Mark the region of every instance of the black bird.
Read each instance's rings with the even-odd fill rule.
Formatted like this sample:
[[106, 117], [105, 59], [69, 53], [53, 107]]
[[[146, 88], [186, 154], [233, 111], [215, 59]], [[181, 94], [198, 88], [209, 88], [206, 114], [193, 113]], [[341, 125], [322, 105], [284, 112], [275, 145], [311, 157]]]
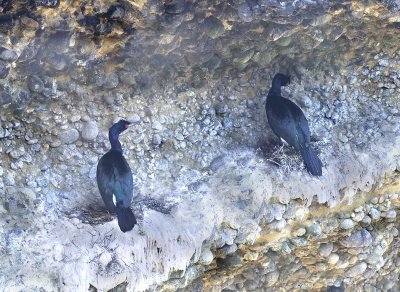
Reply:
[[129, 127], [130, 123], [125, 120], [120, 120], [109, 129], [109, 139], [111, 144], [111, 148], [99, 161], [96, 174], [98, 187], [103, 200], [109, 212], [117, 214], [118, 222], [121, 231], [126, 232], [132, 230], [132, 229], [136, 223], [136, 219], [130, 207], [133, 195], [133, 183], [132, 172], [126, 160], [123, 156], [122, 146], [119, 140], [119, 135]]
[[268, 94], [266, 104], [266, 112], [269, 124], [274, 133], [281, 139], [293, 147], [300, 152], [308, 172], [315, 176], [322, 176], [322, 165], [320, 160], [310, 145], [310, 132], [307, 119], [301, 109], [293, 102], [281, 96], [281, 86], [287, 86], [290, 82], [290, 77], [279, 73], [274, 76], [271, 87]]

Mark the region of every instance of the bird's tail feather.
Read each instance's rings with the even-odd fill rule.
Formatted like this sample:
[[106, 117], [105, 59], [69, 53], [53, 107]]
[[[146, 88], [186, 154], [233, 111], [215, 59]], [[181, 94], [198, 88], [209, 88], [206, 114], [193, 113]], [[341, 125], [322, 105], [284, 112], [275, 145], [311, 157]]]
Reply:
[[321, 176], [322, 174], [322, 164], [320, 160], [314, 150], [309, 146], [305, 147], [301, 147], [300, 150], [301, 156], [303, 157], [305, 165], [309, 173], [315, 176]]
[[135, 217], [132, 211], [129, 207], [127, 208], [121, 206], [117, 206], [116, 210], [118, 222], [118, 224], [122, 232], [126, 232], [132, 230], [134, 226], [137, 222]]

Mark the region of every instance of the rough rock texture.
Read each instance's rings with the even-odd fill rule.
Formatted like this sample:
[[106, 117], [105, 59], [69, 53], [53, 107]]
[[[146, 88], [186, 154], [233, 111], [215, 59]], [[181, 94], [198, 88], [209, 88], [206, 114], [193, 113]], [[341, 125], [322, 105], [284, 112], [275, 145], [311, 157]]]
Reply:
[[[400, 74], [399, 50], [400, 8], [398, 1], [158, 1], [7, 1], [0, 1], [3, 12], [0, 16], [0, 177], [0, 286], [7, 291], [89, 291], [115, 289], [133, 291], [255, 291], [345, 289], [352, 291], [397, 290], [400, 270], [397, 215], [399, 211], [400, 131]], [[99, 157], [109, 149], [106, 130], [120, 116], [128, 119], [134, 124], [121, 138], [125, 153], [134, 173], [135, 197], [132, 207], [140, 223], [132, 232], [120, 233], [116, 220], [105, 212], [95, 181], [96, 165]], [[281, 148], [266, 122], [264, 98], [276, 71], [292, 75], [292, 84], [282, 94], [301, 106], [309, 120], [315, 148], [324, 165], [322, 178], [318, 179], [307, 174], [298, 153], [287, 147]]]

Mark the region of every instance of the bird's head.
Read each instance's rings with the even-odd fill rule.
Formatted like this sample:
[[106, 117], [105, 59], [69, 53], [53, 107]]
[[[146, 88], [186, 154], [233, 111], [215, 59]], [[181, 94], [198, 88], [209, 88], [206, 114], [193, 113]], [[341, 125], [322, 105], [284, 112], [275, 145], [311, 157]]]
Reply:
[[273, 84], [275, 84], [279, 83], [281, 87], [282, 86], [286, 86], [290, 84], [290, 76], [282, 74], [283, 73], [278, 73], [274, 76], [273, 80]]
[[128, 121], [123, 119], [121, 119], [110, 128], [110, 133], [116, 134], [118, 135], [127, 129], [132, 124]]

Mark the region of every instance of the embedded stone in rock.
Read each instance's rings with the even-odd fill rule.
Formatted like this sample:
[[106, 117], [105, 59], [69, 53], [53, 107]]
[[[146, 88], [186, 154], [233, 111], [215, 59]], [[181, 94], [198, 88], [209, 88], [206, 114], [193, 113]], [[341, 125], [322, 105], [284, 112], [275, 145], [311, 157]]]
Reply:
[[119, 5], [114, 5], [110, 6], [106, 14], [107, 17], [111, 19], [121, 19], [123, 18], [125, 14], [125, 10], [124, 10], [123, 6]]
[[21, 157], [21, 156], [25, 154], [25, 150], [22, 144], [21, 146], [12, 150], [9, 154], [12, 158], [17, 159]]
[[3, 47], [0, 47], [0, 59], [4, 60], [5, 61], [12, 62], [17, 60], [18, 59], [18, 55], [15, 52]]
[[12, 96], [5, 92], [1, 92], [0, 95], [0, 105], [4, 105], [9, 104], [12, 102]]
[[238, 14], [241, 19], [246, 22], [251, 22], [253, 19], [253, 13], [252, 9], [248, 3], [247, 2], [243, 2], [238, 8]]
[[279, 272], [277, 271], [276, 271], [266, 274], [265, 279], [266, 286], [269, 287], [273, 286], [278, 280], [279, 278]]
[[374, 220], [378, 220], [381, 216], [381, 212], [378, 210], [374, 208], [371, 208], [370, 212], [369, 213], [369, 214], [373, 221]]
[[39, 23], [35, 20], [31, 18], [26, 16], [22, 16], [20, 19], [22, 25], [28, 28], [34, 29], [38, 29], [39, 27]]
[[38, 6], [42, 6], [46, 7], [53, 8], [57, 7], [59, 4], [59, 0], [34, 0], [34, 3]]
[[38, 93], [39, 93], [43, 92], [44, 88], [44, 84], [42, 80], [37, 76], [35, 75], [30, 75], [28, 78], [28, 88], [32, 91]]
[[212, 263], [214, 256], [213, 258], [213, 254], [209, 248], [206, 248], [202, 250], [199, 260], [199, 262], [205, 265], [208, 265]]
[[119, 79], [117, 74], [116, 73], [112, 73], [112, 74], [105, 76], [104, 83], [103, 82], [103, 87], [108, 89], [112, 89], [117, 87], [119, 83]]
[[10, 69], [9, 65], [4, 61], [0, 60], [0, 79], [3, 79], [7, 77], [9, 73]]
[[86, 123], [85, 124], [82, 129], [82, 138], [87, 141], [91, 141], [95, 140], [99, 132], [98, 126], [96, 122], [97, 121], [90, 121]]
[[183, 13], [185, 11], [186, 5], [185, 0], [177, 0], [171, 2], [173, 3], [165, 4], [164, 9], [165, 13], [173, 15], [175, 15]]
[[162, 141], [161, 137], [159, 136], [161, 135], [155, 134], [154, 134], [152, 138], [152, 141], [153, 145], [160, 145]]
[[335, 253], [333, 253], [329, 255], [327, 260], [330, 265], [335, 265], [339, 260], [339, 255]]
[[216, 18], [211, 16], [212, 17], [207, 17], [204, 21], [203, 25], [205, 33], [210, 37], [212, 38], [216, 38], [220, 36], [224, 33], [224, 27], [222, 23], [219, 19]]
[[75, 129], [70, 129], [61, 133], [58, 137], [61, 143], [64, 144], [71, 144], [78, 140], [79, 138], [79, 132]]
[[341, 243], [343, 246], [348, 247], [358, 248], [361, 247], [367, 247], [371, 245], [372, 243], [372, 237], [370, 233], [365, 229], [361, 229], [343, 240]]
[[223, 166], [226, 162], [226, 157], [225, 155], [221, 155], [213, 159], [210, 165], [210, 169], [215, 172], [216, 171]]
[[342, 229], [346, 230], [351, 229], [355, 226], [355, 222], [353, 220], [349, 219], [345, 219], [341, 221], [340, 226]]
[[324, 257], [328, 257], [331, 253], [333, 249], [333, 244], [331, 243], [324, 243], [326, 244], [322, 244], [319, 249], [319, 254]]
[[61, 71], [65, 69], [67, 65], [67, 57], [66, 57], [63, 55], [54, 55], [49, 61], [50, 66], [54, 69], [58, 71]]
[[364, 262], [362, 262], [350, 268], [347, 272], [347, 276], [350, 277], [355, 277], [363, 273], [367, 268], [367, 264]]

